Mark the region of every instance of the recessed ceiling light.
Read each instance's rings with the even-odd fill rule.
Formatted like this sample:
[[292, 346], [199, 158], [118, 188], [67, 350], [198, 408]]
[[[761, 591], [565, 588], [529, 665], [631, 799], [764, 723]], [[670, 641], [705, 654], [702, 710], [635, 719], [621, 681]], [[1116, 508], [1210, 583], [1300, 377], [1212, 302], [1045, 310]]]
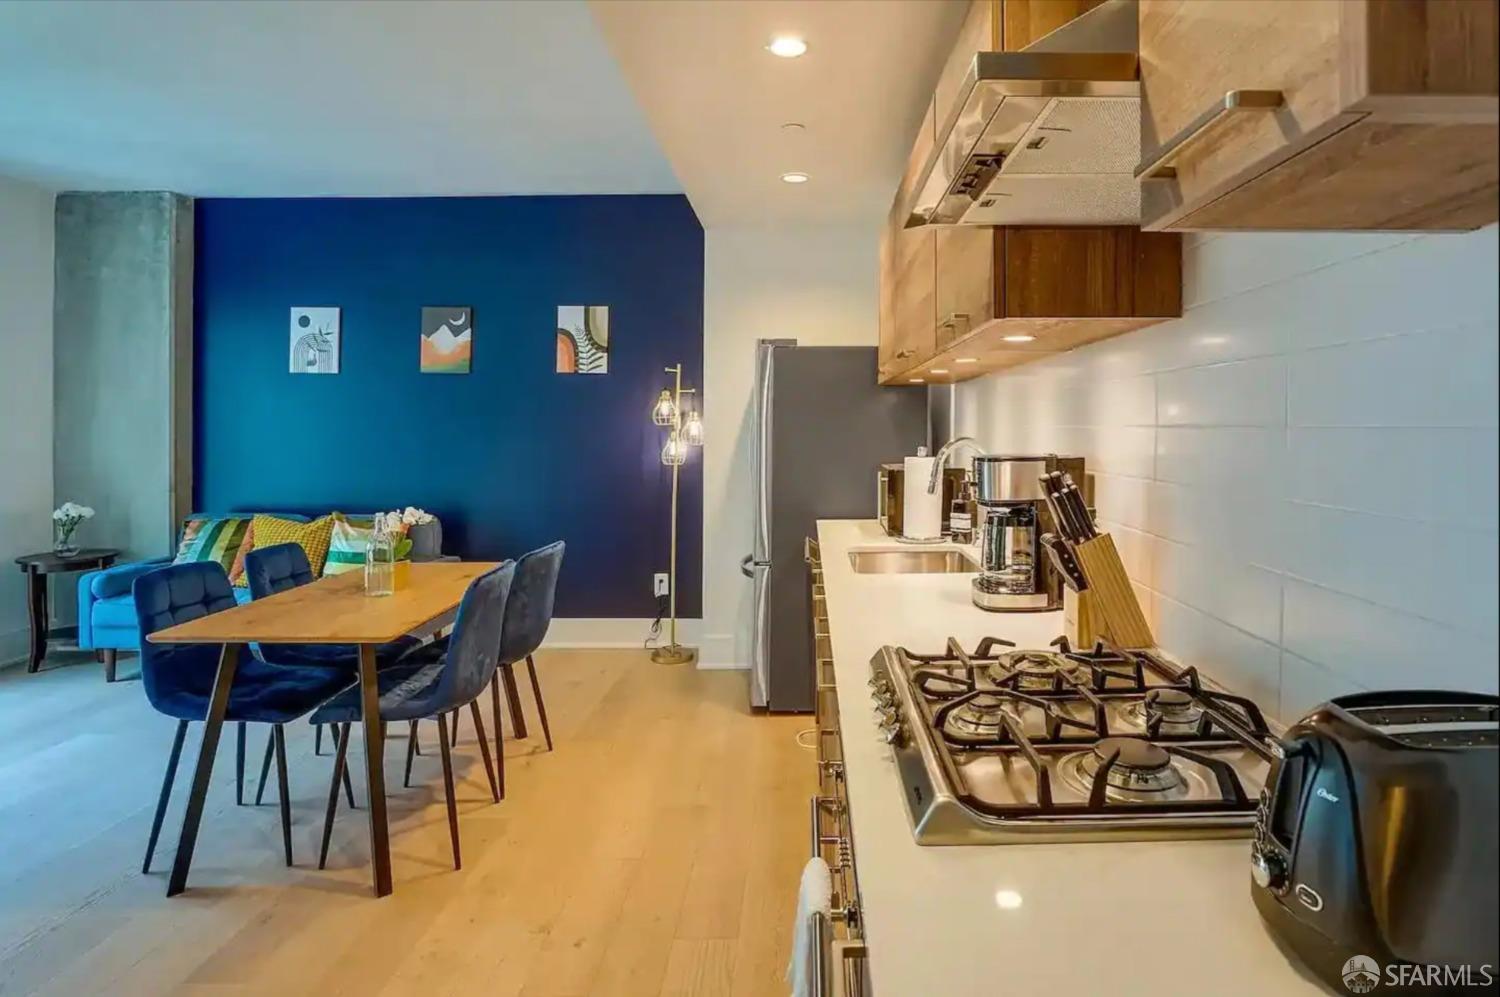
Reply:
[[772, 38], [766, 49], [776, 56], [784, 58], [796, 58], [806, 53], [808, 46], [802, 38], [794, 35], [779, 35]]
[[782, 131], [795, 134], [805, 131], [805, 124], [798, 122], [787, 122], [780, 126]]
[[1012, 335], [1007, 335], [1003, 337], [1003, 341], [1009, 343], [1026, 343], [1034, 341], [1036, 337], [1032, 335], [1024, 334], [1016, 334]]
[[955, 364], [973, 364], [978, 362], [978, 358], [972, 357], [961, 357], [954, 360]]
[[1020, 909], [1023, 905], [1023, 897], [1018, 891], [1003, 889], [996, 892], [995, 897], [996, 904], [1000, 909], [1009, 910]]
[[949, 373], [948, 369], [933, 368], [929, 370], [929, 373], [937, 375], [941, 375]]
[[800, 171], [794, 171], [783, 173], [780, 178], [784, 182], [790, 184], [802, 184], [808, 182], [810, 178], [808, 174]]
[[909, 378], [909, 383], [918, 384], [926, 383], [923, 378]]

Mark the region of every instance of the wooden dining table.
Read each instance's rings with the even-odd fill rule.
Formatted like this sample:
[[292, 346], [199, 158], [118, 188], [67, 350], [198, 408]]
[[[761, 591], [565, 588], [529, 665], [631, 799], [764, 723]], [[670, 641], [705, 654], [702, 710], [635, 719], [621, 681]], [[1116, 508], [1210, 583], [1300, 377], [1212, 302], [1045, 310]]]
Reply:
[[358, 647], [358, 681], [361, 697], [372, 867], [375, 895], [384, 896], [393, 891], [383, 773], [383, 725], [379, 717], [376, 648], [408, 634], [433, 634], [452, 621], [465, 591], [473, 579], [497, 566], [497, 562], [432, 562], [411, 564], [407, 582], [391, 596], [367, 596], [361, 571], [338, 574], [152, 633], [147, 640], [163, 644], [216, 644], [222, 646], [202, 743], [166, 895], [173, 896], [184, 891], [239, 657], [249, 643], [351, 645]]

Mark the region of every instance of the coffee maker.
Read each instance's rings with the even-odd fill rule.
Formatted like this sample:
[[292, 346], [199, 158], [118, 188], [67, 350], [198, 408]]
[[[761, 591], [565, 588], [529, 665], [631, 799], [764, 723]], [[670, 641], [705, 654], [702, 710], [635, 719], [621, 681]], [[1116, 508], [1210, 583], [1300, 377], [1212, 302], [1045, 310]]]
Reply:
[[1086, 502], [1092, 507], [1092, 486], [1085, 474], [1084, 458], [1047, 455], [986, 455], [973, 458], [972, 477], [977, 508], [976, 524], [980, 537], [980, 570], [972, 584], [972, 600], [978, 608], [996, 612], [1043, 612], [1062, 608], [1063, 579], [1044, 554], [1040, 539], [1043, 534], [1059, 532], [1038, 480], [1050, 472], [1064, 472], [1080, 485]]

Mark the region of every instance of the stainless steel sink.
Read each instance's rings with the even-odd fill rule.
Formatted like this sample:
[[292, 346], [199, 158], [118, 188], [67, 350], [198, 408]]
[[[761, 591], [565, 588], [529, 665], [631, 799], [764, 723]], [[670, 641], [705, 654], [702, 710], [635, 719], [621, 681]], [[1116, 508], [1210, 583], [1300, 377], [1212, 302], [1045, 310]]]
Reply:
[[974, 573], [978, 567], [961, 552], [956, 550], [856, 550], [849, 553], [852, 568], [857, 573], [899, 574], [912, 573]]

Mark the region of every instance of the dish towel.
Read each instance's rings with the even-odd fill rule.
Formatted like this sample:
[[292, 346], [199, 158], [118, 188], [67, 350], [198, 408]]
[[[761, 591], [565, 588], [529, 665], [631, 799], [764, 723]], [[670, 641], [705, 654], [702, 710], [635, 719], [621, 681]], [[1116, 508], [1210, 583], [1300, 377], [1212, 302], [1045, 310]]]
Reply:
[[812, 933], [811, 916], [815, 911], [828, 915], [831, 909], [832, 879], [829, 865], [820, 857], [812, 857], [804, 868], [801, 879], [794, 931], [794, 940], [785, 979], [791, 986], [792, 997], [821, 997], [817, 992], [817, 983], [813, 976], [813, 968], [810, 949], [814, 942]]

